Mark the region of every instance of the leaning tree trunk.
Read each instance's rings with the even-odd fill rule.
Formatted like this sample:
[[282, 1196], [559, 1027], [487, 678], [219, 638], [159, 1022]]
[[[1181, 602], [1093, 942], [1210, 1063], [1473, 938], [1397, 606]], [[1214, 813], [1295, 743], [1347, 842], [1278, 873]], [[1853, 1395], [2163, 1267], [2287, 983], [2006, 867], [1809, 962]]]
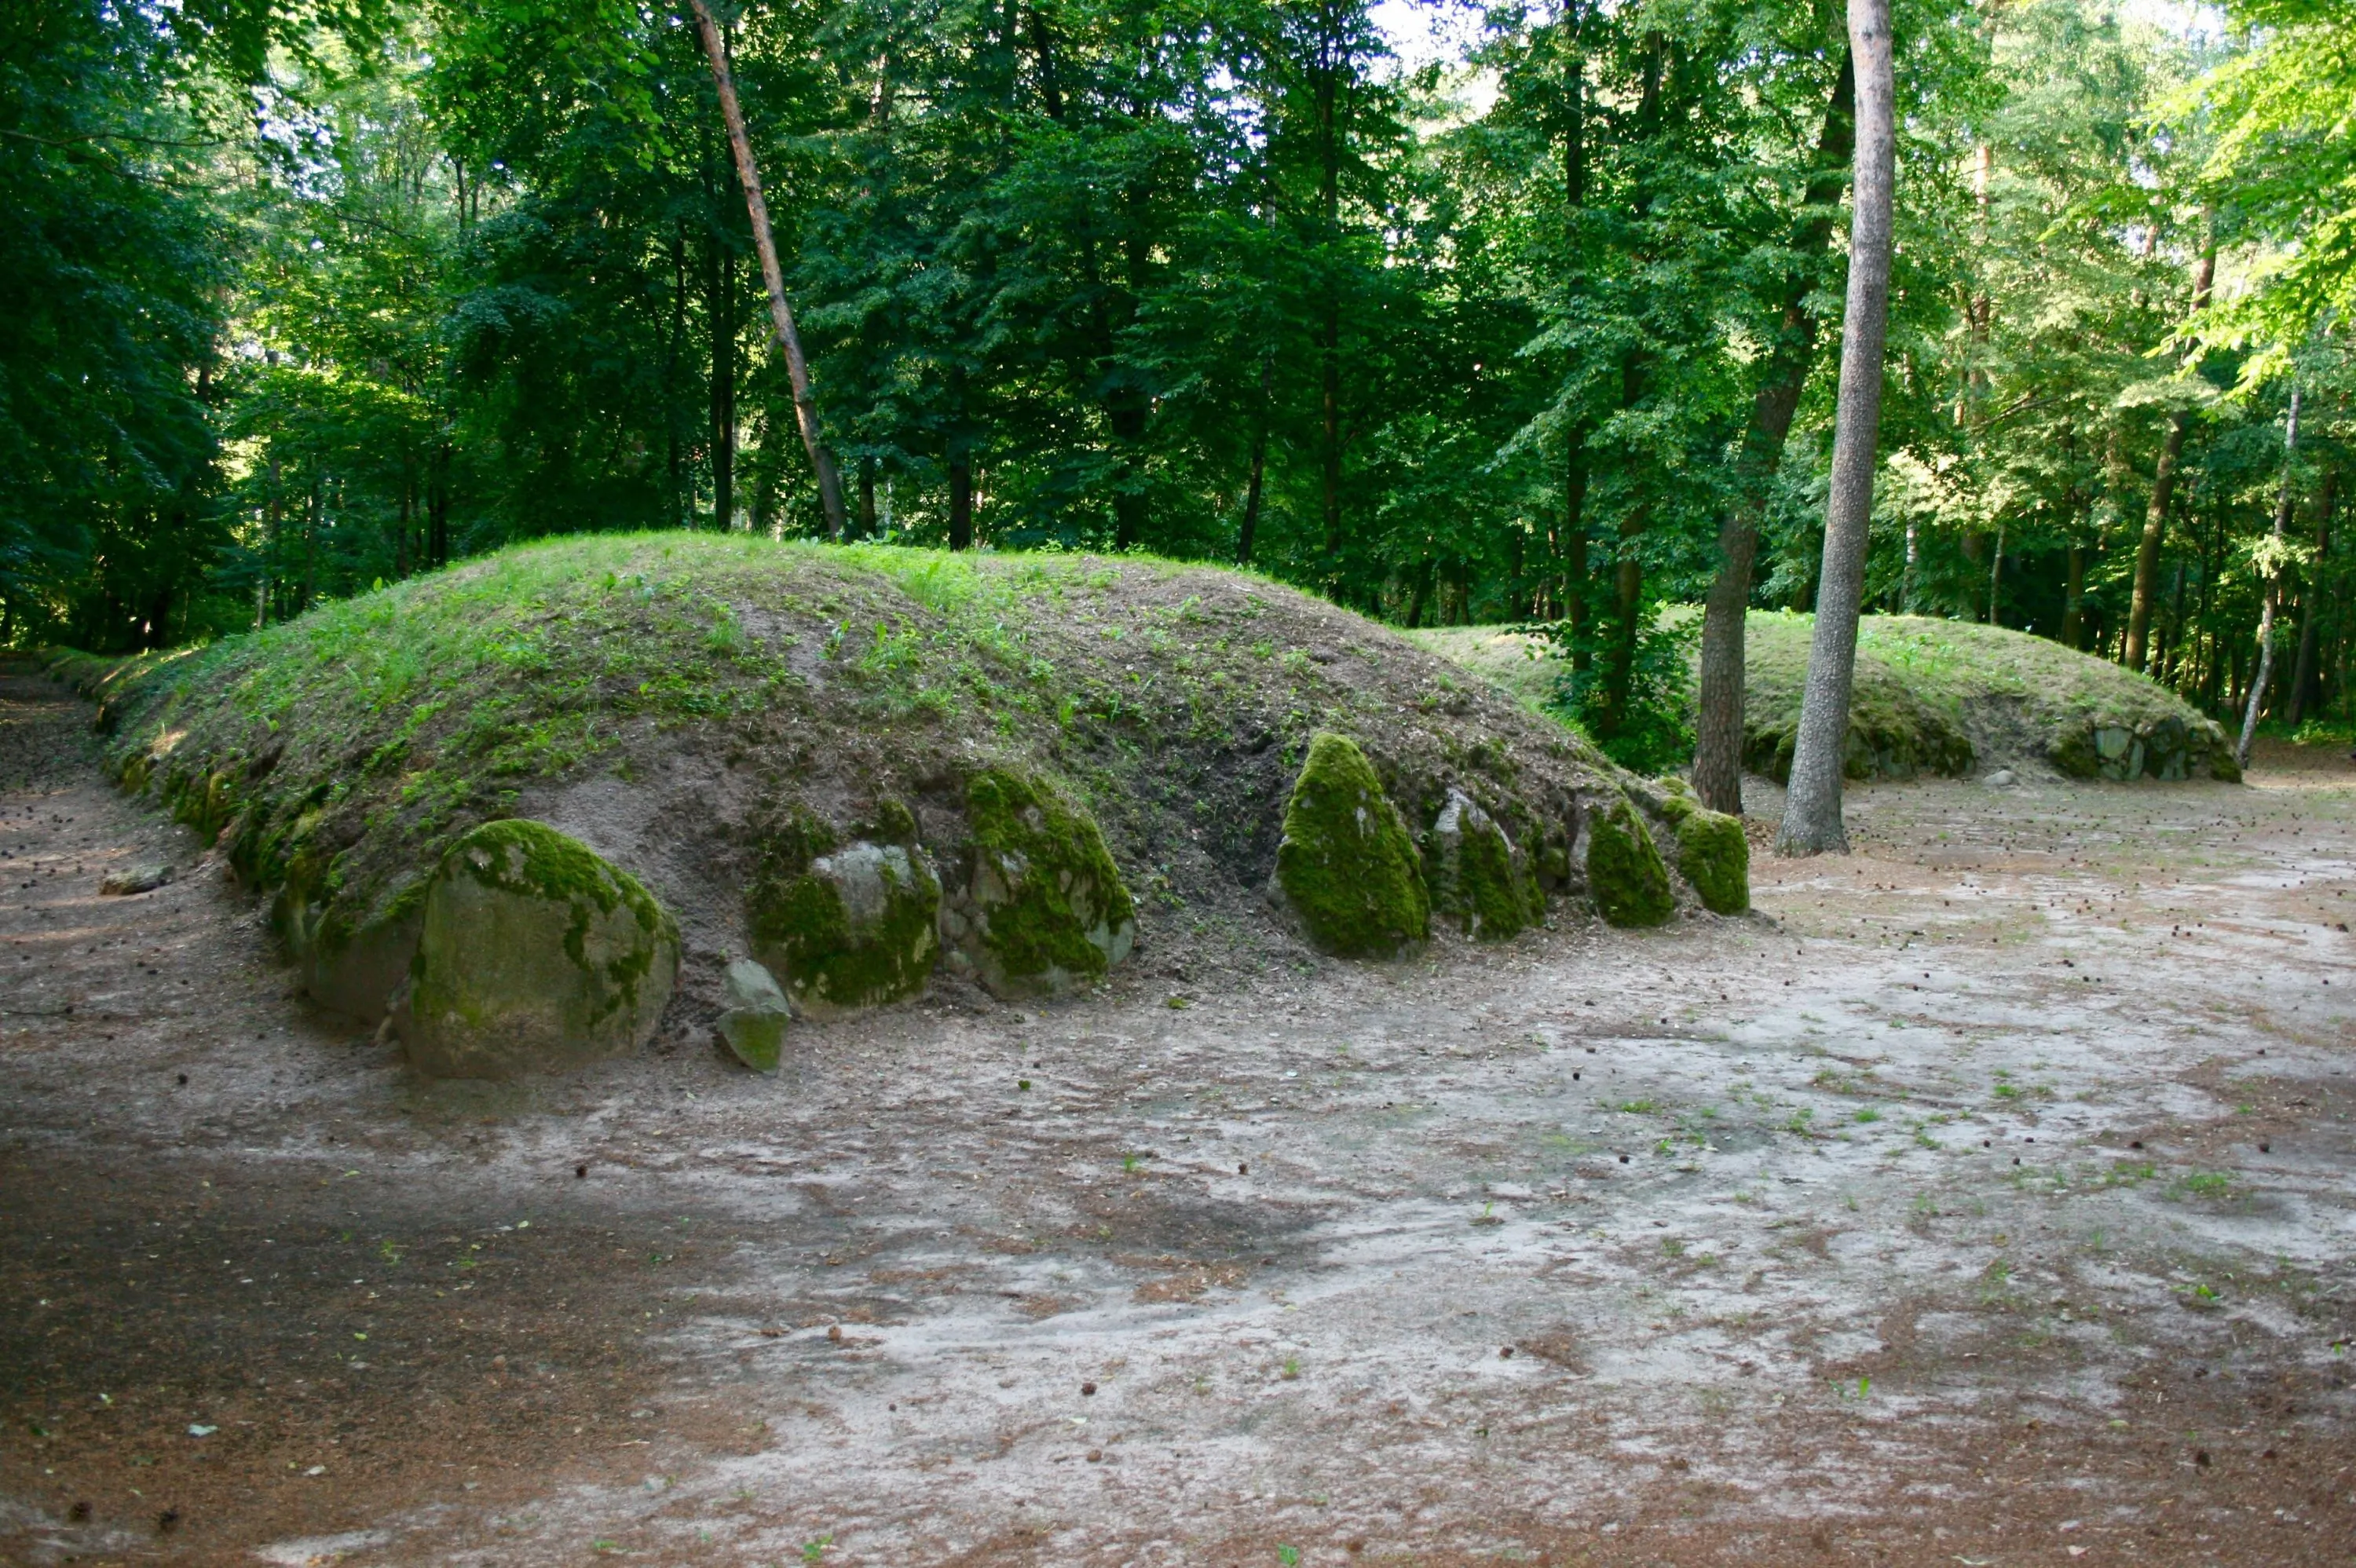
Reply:
[[751, 227], [769, 300], [776, 339], [785, 357], [798, 428], [814, 470], [830, 535], [839, 540], [844, 537], [846, 518], [841, 485], [834, 461], [821, 436], [806, 360], [787, 296], [757, 166], [750, 145], [721, 32], [705, 0], [691, 0], [699, 32], [714, 80], [746, 203]]
[[[1697, 744], [1691, 781], [1703, 802], [1711, 809], [1740, 816], [1744, 732], [1747, 615], [1761, 523], [1772, 482], [1815, 356], [1816, 326], [1805, 305], [1814, 280], [1797, 268], [1786, 280], [1777, 347], [1758, 391], [1737, 466], [1736, 490], [1719, 523], [1720, 563], [1706, 601], [1701, 648]], [[1855, 148], [1854, 57], [1843, 59], [1820, 134], [1815, 172], [1802, 197], [1806, 213], [1794, 237], [1794, 261], [1813, 261], [1828, 248], [1833, 216]]]
[[[2257, 671], [2251, 685], [2236, 753], [2237, 765], [2247, 768], [2259, 715], [2271, 677], [2275, 660], [2275, 624], [2285, 580], [2278, 553], [2271, 567], [2266, 592], [2263, 599], [2259, 632], [2260, 655]], [[2294, 506], [2295, 464], [2300, 407], [2300, 389], [2294, 384], [2288, 407], [2284, 452], [2284, 472], [2279, 498], [2273, 520], [2272, 536], [2278, 551], [2287, 538], [2287, 528]]]
[[1848, 849], [1842, 817], [1842, 780], [1876, 459], [1892, 240], [1894, 166], [1894, 85], [1890, 0], [1848, 0], [1847, 16], [1856, 71], [1857, 133], [1850, 250], [1833, 462], [1814, 637], [1778, 853], [1802, 855]]

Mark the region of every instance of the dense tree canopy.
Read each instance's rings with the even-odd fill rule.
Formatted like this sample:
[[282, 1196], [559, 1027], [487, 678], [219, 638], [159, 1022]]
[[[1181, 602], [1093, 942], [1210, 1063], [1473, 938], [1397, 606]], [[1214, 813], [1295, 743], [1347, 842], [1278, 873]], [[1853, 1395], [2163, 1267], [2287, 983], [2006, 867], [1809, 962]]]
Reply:
[[[1681, 763], [1690, 602], [1809, 608], [1817, 573], [1843, 282], [1851, 80], [1841, 8], [1826, 0], [1548, 0], [1494, 6], [1461, 59], [1407, 69], [1359, 0], [715, 0], [852, 534], [932, 544], [1128, 549], [1247, 562], [1395, 621], [1540, 620], [1569, 645], [1583, 720], [1631, 762]], [[0, 1], [0, 637], [114, 648], [220, 635], [525, 536], [667, 526], [812, 535], [827, 528], [773, 336], [745, 204], [688, 0], [225, 0], [164, 5]], [[1898, 0], [1898, 224], [1869, 605], [1998, 621], [2135, 662], [2222, 711], [2246, 691], [2269, 592], [2297, 630], [2269, 708], [2283, 721], [2345, 710], [2347, 549], [2333, 530], [2348, 452], [2348, 314], [2356, 302], [2356, 22], [2329, 0], [2244, 0], [2225, 37], [2179, 37], [2124, 21], [2108, 0]], [[2305, 399], [2288, 532], [2274, 537], [2292, 387]]]

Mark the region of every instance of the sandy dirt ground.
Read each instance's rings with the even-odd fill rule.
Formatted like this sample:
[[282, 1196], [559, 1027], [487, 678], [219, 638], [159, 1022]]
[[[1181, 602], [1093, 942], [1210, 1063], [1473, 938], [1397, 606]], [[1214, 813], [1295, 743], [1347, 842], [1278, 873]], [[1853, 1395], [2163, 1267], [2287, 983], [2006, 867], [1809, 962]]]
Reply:
[[[637, 1061], [530, 1086], [420, 1083], [385, 1046], [295, 999], [258, 912], [198, 844], [103, 784], [80, 703], [21, 674], [0, 689], [0, 1563], [679, 1564], [2335, 1563], [2356, 1557], [2356, 766], [2271, 752], [2247, 786], [1922, 784], [1853, 795], [1854, 858], [1755, 862], [1759, 914], [1628, 935], [1574, 922], [1492, 950], [1447, 944], [1400, 967], [1206, 964], [1188, 911], [1160, 911], [1144, 950], [1102, 996], [1024, 1009], [951, 998], [795, 1032], [790, 1072], [756, 1080], [676, 1034]], [[147, 894], [101, 896], [105, 872], [168, 862], [178, 879]]]

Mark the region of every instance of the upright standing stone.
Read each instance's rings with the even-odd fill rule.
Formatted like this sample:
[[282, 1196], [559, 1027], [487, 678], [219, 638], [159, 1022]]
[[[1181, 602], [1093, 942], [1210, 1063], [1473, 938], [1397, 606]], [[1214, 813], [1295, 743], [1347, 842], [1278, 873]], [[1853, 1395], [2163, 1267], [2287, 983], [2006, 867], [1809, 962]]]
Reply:
[[1340, 957], [1389, 957], [1429, 938], [1430, 901], [1412, 837], [1358, 745], [1343, 735], [1317, 733], [1288, 804], [1271, 891], [1276, 902], [1293, 916], [1312, 945]]

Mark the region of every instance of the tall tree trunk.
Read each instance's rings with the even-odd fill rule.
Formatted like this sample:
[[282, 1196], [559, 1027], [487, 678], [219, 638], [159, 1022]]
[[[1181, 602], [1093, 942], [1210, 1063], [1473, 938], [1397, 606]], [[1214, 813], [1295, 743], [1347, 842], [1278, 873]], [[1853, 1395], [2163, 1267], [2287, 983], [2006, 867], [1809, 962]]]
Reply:
[[438, 443], [429, 475], [427, 550], [428, 563], [435, 569], [448, 565], [451, 546], [449, 522], [453, 501], [450, 475], [454, 456], [450, 442], [444, 440]]
[[2068, 549], [2065, 584], [2064, 608], [2060, 638], [2062, 645], [2074, 650], [2082, 646], [2084, 628], [2083, 609], [2086, 551], [2083, 544], [2073, 543]]
[[[1633, 704], [1633, 676], [1643, 607], [1643, 567], [1639, 543], [1648, 519], [1646, 510], [1641, 506], [1622, 516], [1614, 554], [1613, 615], [1603, 680], [1603, 699], [1594, 720], [1599, 738], [1615, 737], [1626, 729]], [[1665, 34], [1654, 30], [1645, 35], [1642, 84], [1636, 113], [1637, 141], [1650, 142], [1661, 128], [1662, 93], [1670, 45]], [[1634, 410], [1644, 393], [1649, 357], [1640, 348], [1630, 351], [1622, 360], [1622, 411]], [[1639, 227], [1647, 219], [1655, 196], [1650, 181], [1636, 182], [1629, 217]]]
[[[2171, 414], [2155, 469], [2153, 487], [2138, 547], [2127, 629], [2122, 661], [2128, 669], [2140, 672], [2145, 666], [2152, 606], [2158, 592], [2159, 562], [2179, 463], [2190, 421], [2190, 412], [2179, 410]], [[2191, 314], [2198, 315], [2207, 304], [2213, 282], [2216, 255], [2212, 230], [2209, 236], [2195, 268]]]
[[1263, 501], [1265, 464], [1271, 417], [1269, 403], [1271, 364], [1264, 358], [1259, 372], [1259, 405], [1250, 449], [1246, 502], [1238, 535], [1236, 558], [1239, 566], [1251, 564]]
[[[1757, 394], [1738, 460], [1735, 492], [1719, 524], [1719, 565], [1706, 601], [1701, 651], [1697, 745], [1691, 782], [1709, 809], [1740, 815], [1741, 806], [1741, 755], [1745, 728], [1746, 626], [1760, 528], [1775, 471], [1816, 352], [1815, 323], [1804, 306], [1815, 279], [1796, 269], [1786, 277], [1777, 339]], [[1855, 56], [1845, 54], [1820, 132], [1814, 173], [1803, 197], [1805, 213], [1797, 227], [1793, 251], [1804, 262], [1825, 254], [1855, 143]]]
[[256, 583], [254, 629], [258, 631], [266, 625], [274, 575], [274, 557], [282, 528], [283, 497], [283, 462], [273, 443], [269, 464], [269, 494], [265, 507], [260, 566]]
[[875, 492], [875, 462], [872, 456], [860, 459], [858, 478], [859, 496], [858, 528], [857, 539], [871, 539], [877, 536], [877, 512]]
[[1857, 139], [1847, 283], [1833, 461], [1816, 617], [1785, 813], [1778, 836], [1779, 853], [1804, 855], [1848, 849], [1842, 813], [1843, 772], [1876, 458], [1892, 237], [1894, 167], [1894, 85], [1890, 0], [1847, 0], [1850, 43], [1857, 71]]
[[394, 575], [396, 581], [406, 578], [411, 570], [411, 549], [414, 520], [415, 496], [415, 483], [405, 462], [401, 498], [395, 534]]
[[970, 548], [973, 541], [973, 492], [972, 469], [969, 454], [960, 448], [949, 456], [948, 472], [949, 495], [949, 549], [961, 552]]
[[1429, 557], [1419, 560], [1412, 573], [1410, 594], [1405, 624], [1408, 629], [1416, 629], [1423, 625], [1423, 618], [1429, 604], [1434, 574], [1434, 563]]
[[[1590, 478], [1586, 425], [1574, 417], [1568, 431], [1564, 475], [1564, 522], [1559, 553], [1562, 564], [1561, 611], [1569, 627], [1573, 675], [1583, 675], [1591, 668], [1589, 544], [1584, 507]], [[1566, 208], [1565, 251], [1567, 259], [1577, 255], [1587, 188], [1584, 58], [1583, 43], [1575, 34], [1571, 37], [1565, 91], [1565, 143], [1563, 151]]]
[[831, 453], [824, 443], [811, 391], [808, 367], [786, 293], [758, 169], [750, 145], [728, 61], [726, 46], [705, 0], [691, 0], [702, 45], [714, 77], [767, 293], [776, 340], [785, 357], [799, 431], [819, 484], [822, 507], [830, 535], [839, 540], [845, 534], [845, 508], [839, 475]]
[[1315, 91], [1320, 163], [1320, 195], [1325, 267], [1323, 313], [1320, 329], [1321, 369], [1322, 503], [1326, 566], [1330, 582], [1338, 586], [1343, 539], [1341, 492], [1342, 462], [1339, 407], [1342, 383], [1339, 360], [1340, 305], [1333, 272], [1338, 263], [1340, 138], [1339, 113], [1339, 39], [1323, 38]]
[[1591, 669], [1592, 653], [1590, 645], [1591, 601], [1589, 579], [1589, 542], [1584, 506], [1590, 480], [1583, 432], [1575, 430], [1570, 438], [1565, 481], [1566, 513], [1562, 549], [1565, 613], [1570, 631], [1573, 674], [1582, 674]]
[[2330, 539], [2330, 528], [2340, 474], [2336, 467], [2326, 474], [2317, 505], [2315, 561], [2301, 596], [2301, 627], [2286, 722], [2296, 731], [2311, 699], [2317, 676], [2316, 658], [2318, 630], [2324, 596], [2324, 576]]
[[[2275, 625], [2286, 575], [2278, 568], [2271, 574], [2262, 603], [2258, 639], [2260, 653], [2257, 669], [2250, 687], [2236, 752], [2237, 764], [2246, 770], [2259, 717], [2270, 682], [2275, 662]], [[2301, 400], [2300, 389], [2294, 382], [2287, 411], [2284, 450], [2284, 469], [2280, 493], [2272, 525], [2272, 535], [2278, 546], [2286, 541], [2295, 503], [2295, 468]]]
[[670, 240], [673, 283], [671, 319], [667, 341], [663, 379], [665, 397], [666, 464], [671, 528], [686, 528], [689, 516], [684, 453], [680, 441], [678, 381], [686, 345], [687, 265], [686, 240], [682, 225], [675, 221]]
[[733, 528], [736, 444], [734, 393], [736, 375], [734, 309], [734, 259], [716, 232], [711, 239], [711, 253], [707, 267], [707, 310], [711, 320], [712, 357], [710, 403], [714, 528], [724, 533]]

